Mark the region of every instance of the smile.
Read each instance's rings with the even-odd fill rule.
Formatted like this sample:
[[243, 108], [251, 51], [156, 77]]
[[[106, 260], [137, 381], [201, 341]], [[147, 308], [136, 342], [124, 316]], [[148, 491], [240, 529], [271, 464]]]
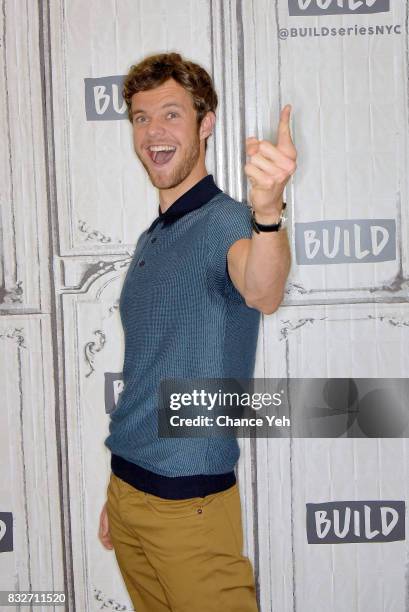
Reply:
[[172, 145], [150, 145], [147, 149], [149, 155], [151, 159], [155, 165], [162, 166], [168, 163], [172, 158], [176, 150], [176, 147]]

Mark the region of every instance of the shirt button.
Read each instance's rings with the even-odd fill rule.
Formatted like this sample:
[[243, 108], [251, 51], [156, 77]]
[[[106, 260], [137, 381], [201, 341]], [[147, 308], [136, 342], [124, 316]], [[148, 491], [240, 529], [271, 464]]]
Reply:
[[145, 261], [143, 260], [142, 259], [139, 263], [139, 267], [141, 267], [145, 265]]
[[154, 236], [151, 240], [151, 244], [152, 243], [156, 242], [157, 238], [155, 237]]
[[201, 514], [203, 512], [202, 508], [198, 508], [197, 511], [198, 514]]

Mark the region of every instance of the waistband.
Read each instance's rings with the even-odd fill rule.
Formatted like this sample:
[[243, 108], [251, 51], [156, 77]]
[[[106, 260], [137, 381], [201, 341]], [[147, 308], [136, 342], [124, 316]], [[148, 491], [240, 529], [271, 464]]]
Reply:
[[235, 471], [221, 474], [182, 476], [170, 477], [161, 475], [145, 469], [129, 461], [118, 455], [111, 453], [111, 470], [116, 476], [141, 491], [166, 499], [185, 499], [195, 497], [202, 497], [228, 489], [236, 483]]

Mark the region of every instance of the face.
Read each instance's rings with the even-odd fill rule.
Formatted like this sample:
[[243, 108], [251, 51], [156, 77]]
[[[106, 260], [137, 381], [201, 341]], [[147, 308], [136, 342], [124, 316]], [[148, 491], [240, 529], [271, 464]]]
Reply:
[[178, 185], [189, 176], [198, 163], [204, 149], [203, 129], [198, 127], [196, 112], [191, 95], [173, 79], [169, 79], [161, 85], [151, 90], [139, 92], [133, 95], [131, 108], [133, 116], [133, 136], [135, 152], [146, 170], [153, 185], [159, 189], [169, 189]]

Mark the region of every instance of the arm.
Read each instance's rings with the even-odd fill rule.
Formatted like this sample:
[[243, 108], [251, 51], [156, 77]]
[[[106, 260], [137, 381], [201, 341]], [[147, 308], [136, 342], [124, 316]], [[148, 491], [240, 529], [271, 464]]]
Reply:
[[242, 239], [235, 242], [228, 251], [228, 268], [230, 277], [234, 285], [244, 298], [248, 306], [255, 308], [266, 314], [270, 314], [277, 310], [283, 298], [285, 284], [290, 269], [291, 259], [287, 233], [285, 229], [278, 232], [254, 234], [252, 239]]
[[[278, 308], [283, 298], [284, 289], [291, 263], [290, 249], [286, 229], [275, 232], [253, 232], [252, 238], [238, 240], [230, 248], [228, 254], [228, 272], [233, 283], [245, 300], [247, 305], [257, 309], [266, 314], [270, 314]], [[247, 139], [246, 149], [249, 160], [245, 167], [245, 172], [251, 183], [250, 200], [255, 212], [256, 221], [262, 224], [272, 224], [278, 221], [283, 201], [282, 197], [285, 185], [296, 168], [296, 150], [290, 136], [289, 121], [291, 108], [288, 104], [281, 112], [276, 146], [267, 141], [259, 141], [254, 138]]]

